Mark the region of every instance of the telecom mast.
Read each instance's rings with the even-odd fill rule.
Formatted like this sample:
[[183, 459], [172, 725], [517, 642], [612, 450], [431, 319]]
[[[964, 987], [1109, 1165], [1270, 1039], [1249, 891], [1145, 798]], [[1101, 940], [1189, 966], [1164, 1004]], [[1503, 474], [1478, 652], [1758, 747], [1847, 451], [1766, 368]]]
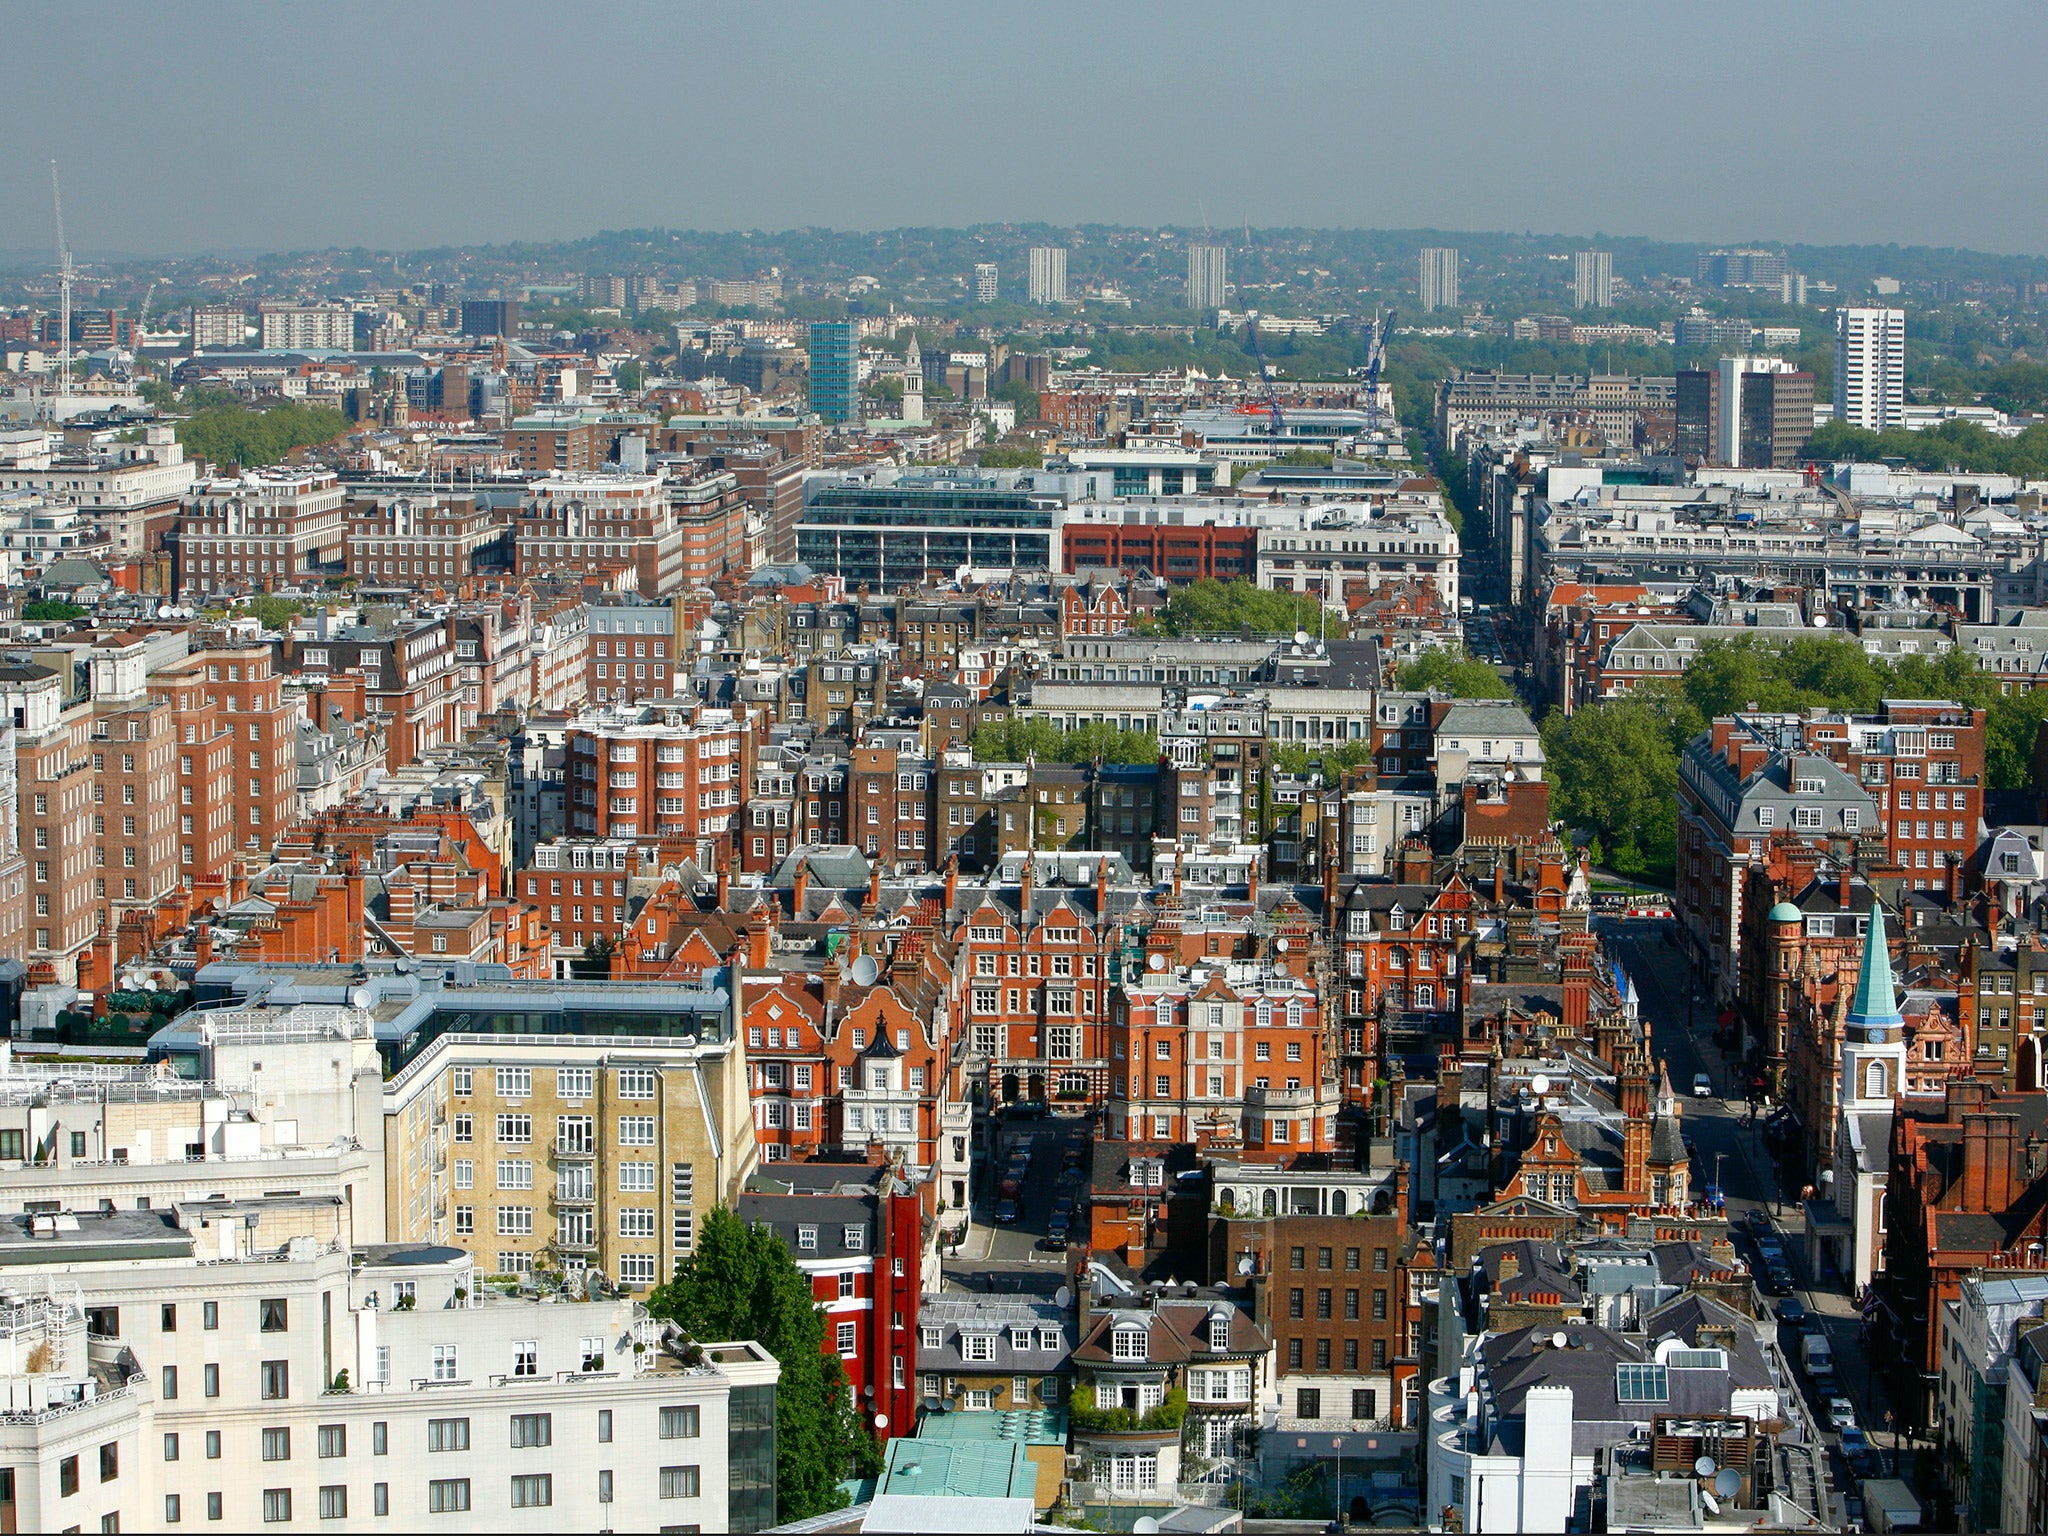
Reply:
[[74, 273], [72, 258], [64, 233], [57, 162], [53, 158], [50, 163], [58, 258], [58, 273], [60, 289], [60, 371], [59, 394], [60, 405], [68, 405], [71, 394], [72, 291]]

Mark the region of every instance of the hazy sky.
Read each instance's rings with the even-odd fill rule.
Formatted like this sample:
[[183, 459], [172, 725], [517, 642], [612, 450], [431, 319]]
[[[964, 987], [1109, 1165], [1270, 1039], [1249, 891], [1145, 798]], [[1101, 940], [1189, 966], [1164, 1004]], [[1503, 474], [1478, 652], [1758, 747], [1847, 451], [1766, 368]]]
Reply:
[[1712, 240], [1923, 243], [2048, 254], [2048, 139], [2038, 127], [2038, 76], [2048, 57], [2048, 9], [2032, 4], [1798, 3], [1285, 4], [1281, 3], [888, 4], [266, 3], [8, 4], [1, 6], [0, 249], [51, 244], [47, 160], [59, 157], [73, 247], [148, 252], [363, 244], [382, 248], [583, 235], [604, 227], [863, 228], [1017, 220], [1508, 229]]

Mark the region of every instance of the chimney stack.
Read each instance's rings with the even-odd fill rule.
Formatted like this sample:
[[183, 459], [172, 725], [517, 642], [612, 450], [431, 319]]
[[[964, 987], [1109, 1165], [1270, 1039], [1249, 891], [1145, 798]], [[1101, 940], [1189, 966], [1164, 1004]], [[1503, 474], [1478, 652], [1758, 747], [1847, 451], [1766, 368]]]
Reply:
[[949, 921], [956, 902], [959, 876], [959, 858], [957, 852], [948, 857], [945, 867], [944, 894], [944, 917]]

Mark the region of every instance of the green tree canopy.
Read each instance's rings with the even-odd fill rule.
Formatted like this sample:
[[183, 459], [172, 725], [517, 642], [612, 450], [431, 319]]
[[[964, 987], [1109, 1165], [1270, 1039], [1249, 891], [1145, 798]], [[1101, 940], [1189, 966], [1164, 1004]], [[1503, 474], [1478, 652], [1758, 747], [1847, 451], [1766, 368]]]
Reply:
[[20, 615], [23, 620], [34, 622], [62, 622], [87, 616], [88, 610], [75, 604], [59, 599], [45, 599], [30, 599], [21, 606]]
[[[297, 447], [327, 442], [344, 435], [349, 425], [342, 413], [329, 407], [286, 404], [261, 412], [249, 410], [236, 403], [207, 404], [175, 427], [178, 438], [191, 454], [214, 463], [254, 467], [275, 463]], [[187, 404], [200, 404], [188, 395]]]
[[1287, 635], [1302, 629], [1313, 631], [1319, 627], [1318, 596], [1259, 588], [1245, 579], [1227, 581], [1203, 580], [1175, 589], [1157, 621], [1160, 631], [1173, 636], [1234, 635], [1245, 629], [1259, 635]]
[[296, 600], [268, 594], [263, 594], [250, 599], [245, 606], [245, 611], [262, 623], [266, 630], [281, 632], [287, 628], [291, 619], [303, 611], [303, 604]]
[[1573, 828], [1595, 831], [1614, 867], [1627, 874], [1671, 870], [1675, 856], [1677, 767], [1680, 747], [1696, 730], [1699, 716], [1682, 694], [1668, 685], [1645, 685], [1633, 694], [1584, 705], [1569, 717], [1555, 711], [1546, 722], [1543, 733], [1547, 776], [1553, 784], [1553, 813]]
[[647, 1304], [652, 1315], [675, 1320], [697, 1342], [754, 1339], [782, 1364], [777, 1392], [777, 1516], [785, 1522], [808, 1518], [846, 1505], [838, 1483], [847, 1476], [880, 1470], [880, 1453], [864, 1428], [838, 1357], [824, 1352], [825, 1324], [810, 1283], [779, 1238], [766, 1226], [749, 1227], [731, 1210], [710, 1211], [700, 1229], [695, 1253], [678, 1263], [673, 1280], [653, 1291]]
[[984, 468], [1040, 468], [1043, 463], [1043, 452], [1035, 445], [1027, 442], [1014, 444], [993, 444], [980, 450], [978, 456], [980, 466]]
[[1154, 733], [1120, 729], [1101, 722], [1092, 723], [1064, 732], [1043, 718], [1016, 718], [984, 724], [975, 733], [969, 745], [977, 762], [1021, 762], [1028, 756], [1042, 762], [1077, 763], [1149, 764], [1158, 762], [1159, 744]]
[[1462, 699], [1505, 699], [1513, 696], [1505, 677], [1490, 664], [1472, 657], [1460, 647], [1428, 650], [1400, 667], [1397, 674], [1398, 685], [1404, 690], [1419, 691], [1435, 688]]

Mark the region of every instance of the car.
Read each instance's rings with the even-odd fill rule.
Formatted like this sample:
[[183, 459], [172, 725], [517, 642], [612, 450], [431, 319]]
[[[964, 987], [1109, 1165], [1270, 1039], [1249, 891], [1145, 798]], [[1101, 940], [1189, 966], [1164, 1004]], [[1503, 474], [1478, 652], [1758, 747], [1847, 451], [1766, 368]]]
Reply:
[[1827, 1399], [1825, 1408], [1830, 1425], [1838, 1431], [1854, 1427], [1858, 1427], [1853, 1406], [1847, 1398], [1842, 1396], [1834, 1396]]
[[1015, 1223], [1019, 1214], [1018, 1202], [1011, 1198], [1004, 1198], [998, 1204], [995, 1215], [996, 1223], [1006, 1225]]
[[1772, 1266], [1767, 1269], [1765, 1288], [1768, 1293], [1775, 1297], [1789, 1296], [1795, 1288], [1794, 1279], [1789, 1270], [1779, 1266]]
[[1711, 1078], [1707, 1072], [1700, 1072], [1695, 1074], [1692, 1088], [1693, 1095], [1697, 1098], [1711, 1098], [1714, 1092]]
[[1801, 1328], [1810, 1316], [1802, 1303], [1795, 1298], [1788, 1298], [1779, 1302], [1776, 1311], [1780, 1323], [1793, 1328]]
[[1750, 1231], [1760, 1237], [1772, 1232], [1770, 1217], [1759, 1207], [1748, 1212], [1745, 1220]]

